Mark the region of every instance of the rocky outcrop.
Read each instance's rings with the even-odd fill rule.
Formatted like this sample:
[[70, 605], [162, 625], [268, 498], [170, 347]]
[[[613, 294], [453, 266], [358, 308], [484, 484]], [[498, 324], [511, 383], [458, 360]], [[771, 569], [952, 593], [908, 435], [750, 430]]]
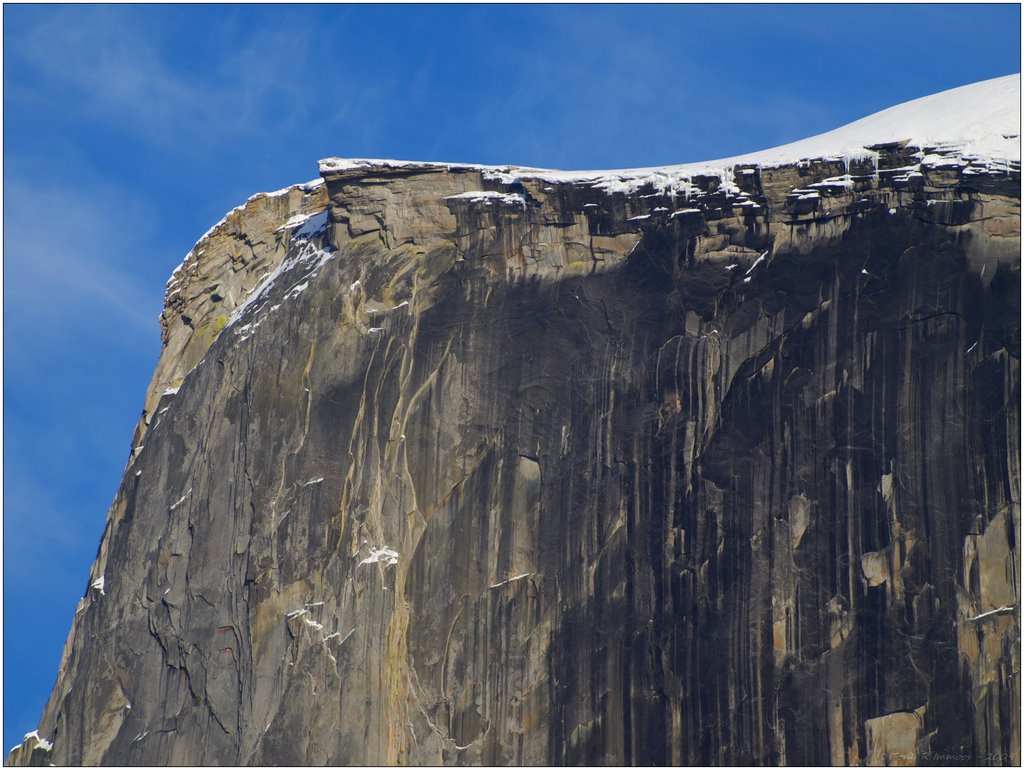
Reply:
[[230, 212], [203, 236], [168, 281], [164, 309], [160, 317], [162, 354], [146, 395], [144, 410], [133, 440], [133, 449], [140, 446], [160, 398], [166, 393], [174, 393], [188, 373], [198, 364], [213, 341], [228, 324], [234, 311], [272, 271], [281, 264], [293, 239], [313, 214], [323, 211], [327, 199], [321, 179], [269, 193], [258, 194]]
[[632, 172], [591, 178], [522, 169], [330, 159], [320, 163], [323, 184], [252, 201], [199, 243], [169, 288], [162, 357], [136, 447], [114, 505], [39, 733], [53, 743], [46, 760], [61, 764], [1019, 764], [1020, 161], [978, 159], [959, 150], [894, 141], [846, 158], [826, 155], [781, 165], [738, 162], [716, 172]]
[[40, 738], [36, 730], [25, 735], [22, 743], [12, 748], [6, 764], [17, 766], [26, 766], [41, 767], [51, 766], [52, 743]]

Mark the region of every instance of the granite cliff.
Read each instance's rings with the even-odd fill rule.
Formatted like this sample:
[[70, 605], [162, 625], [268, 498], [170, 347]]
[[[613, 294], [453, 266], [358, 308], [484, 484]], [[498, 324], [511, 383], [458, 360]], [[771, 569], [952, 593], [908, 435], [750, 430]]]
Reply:
[[1019, 75], [919, 99], [809, 141], [728, 161], [622, 172], [564, 172], [454, 164], [331, 159], [320, 161], [321, 180], [252, 198], [204, 235], [171, 279], [162, 320], [164, 349], [41, 726], [8, 756], [12, 764], [1020, 764], [1020, 218]]

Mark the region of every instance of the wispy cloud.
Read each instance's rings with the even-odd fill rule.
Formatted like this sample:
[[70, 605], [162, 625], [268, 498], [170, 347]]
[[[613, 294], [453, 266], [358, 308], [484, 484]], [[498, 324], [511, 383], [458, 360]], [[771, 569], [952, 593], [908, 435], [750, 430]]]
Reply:
[[205, 148], [241, 131], [277, 130], [302, 120], [314, 108], [318, 84], [291, 75], [312, 72], [317, 51], [313, 30], [286, 22], [268, 26], [252, 26], [236, 39], [220, 40], [217, 51], [195, 49], [191, 69], [179, 65], [182, 48], [195, 44], [178, 25], [153, 23], [154, 14], [141, 14], [119, 6], [82, 7], [55, 8], [27, 26], [24, 35], [8, 41], [10, 61], [27, 69], [30, 77], [16, 86], [11, 96], [31, 102], [35, 95], [32, 83], [37, 79], [59, 89], [65, 111], [102, 124], [120, 124], [129, 133], [143, 131], [145, 139], [185, 147], [196, 143]]
[[[163, 299], [153, 286], [145, 284], [129, 266], [132, 257], [139, 258], [153, 221], [144, 208], [133, 202], [129, 191], [117, 192], [100, 184], [88, 188], [88, 193], [51, 182], [15, 178], [5, 180], [4, 221], [5, 297], [8, 315], [5, 339], [15, 352], [24, 336], [36, 339], [54, 330], [74, 328], [86, 318], [93, 322], [114, 315], [128, 342], [156, 336], [158, 328], [156, 317]], [[29, 329], [17, 325], [21, 319], [32, 319]]]
[[[146, 361], [153, 361], [159, 348], [160, 289], [141, 279], [137, 266], [147, 262], [155, 219], [129, 185], [107, 183], [75, 162], [64, 170], [82, 186], [67, 182], [58, 174], [31, 175], [27, 169], [47, 166], [17, 160], [4, 169], [4, 436], [7, 447], [4, 458], [5, 575], [19, 599], [28, 592], [49, 603], [65, 601], [79, 590], [101, 532], [104, 514], [115, 489], [121, 465], [126, 458], [132, 422], [141, 407]], [[138, 361], [138, 372], [121, 368], [127, 360]]]

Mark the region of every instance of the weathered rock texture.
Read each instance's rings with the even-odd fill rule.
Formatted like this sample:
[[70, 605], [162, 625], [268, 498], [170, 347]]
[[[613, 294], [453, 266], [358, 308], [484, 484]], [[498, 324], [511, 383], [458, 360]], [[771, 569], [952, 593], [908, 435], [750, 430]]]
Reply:
[[228, 322], [231, 314], [256, 288], [261, 279], [283, 261], [296, 229], [296, 222], [324, 209], [326, 198], [323, 186], [319, 181], [291, 187], [274, 193], [256, 195], [232, 211], [205, 234], [168, 281], [164, 310], [160, 318], [163, 350], [146, 396], [144, 411], [132, 446], [138, 447], [162, 394], [178, 388]]
[[684, 191], [642, 185], [624, 191], [470, 166], [323, 162], [324, 183], [253, 200], [200, 242], [169, 288], [162, 358], [139, 433], [39, 731], [53, 747], [10, 757], [63, 764], [504, 764], [1019, 764], [1020, 163], [996, 169], [923, 162], [896, 142], [859, 161], [821, 159], [776, 168], [734, 167], [727, 177], [692, 177]]

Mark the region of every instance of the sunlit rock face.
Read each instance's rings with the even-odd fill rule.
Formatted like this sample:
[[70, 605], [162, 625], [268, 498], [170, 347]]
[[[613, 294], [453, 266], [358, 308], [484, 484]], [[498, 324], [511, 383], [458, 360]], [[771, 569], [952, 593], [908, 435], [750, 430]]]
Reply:
[[[88, 583], [38, 735], [8, 761], [65, 764], [1019, 764], [1020, 161], [988, 161], [896, 141], [852, 157], [823, 156], [776, 166], [739, 162], [719, 173], [590, 178], [474, 166], [323, 160], [321, 183], [250, 202], [258, 210], [201, 241], [169, 290], [164, 357]], [[219, 328], [184, 324], [178, 296], [204, 308]], [[214, 238], [225, 239], [218, 267], [197, 262]], [[242, 242], [258, 245], [240, 261], [228, 253]]]

